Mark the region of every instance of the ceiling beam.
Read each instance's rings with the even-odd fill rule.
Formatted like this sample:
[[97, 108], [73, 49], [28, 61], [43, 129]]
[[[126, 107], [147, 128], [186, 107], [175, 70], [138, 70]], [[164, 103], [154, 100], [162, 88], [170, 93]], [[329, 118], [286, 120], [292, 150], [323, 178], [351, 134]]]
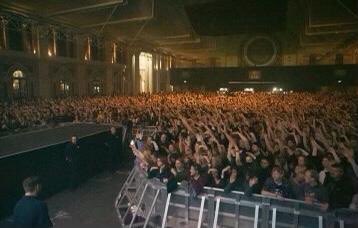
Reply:
[[107, 25], [119, 24], [124, 23], [140, 21], [153, 19], [154, 17], [154, 12], [155, 4], [154, 0], [152, 0], [151, 15], [147, 16], [124, 19], [109, 21], [97, 23], [80, 26], [83, 28], [90, 28]]
[[159, 39], [156, 39], [161, 41], [164, 40], [168, 40], [177, 39], [190, 38], [192, 37], [191, 34], [187, 33], [186, 34], [178, 35], [168, 36], [164, 36]]
[[128, 1], [120, 0], [115, 0], [108, 2], [95, 4], [81, 7], [64, 10], [59, 11], [48, 14], [46, 16], [50, 17], [63, 15], [80, 12], [83, 11], [94, 9], [100, 9], [106, 7], [112, 6], [118, 4], [124, 4]]
[[160, 42], [158, 42], [160, 46], [171, 46], [176, 45], [187, 44], [200, 43], [201, 41], [201, 39], [199, 38], [197, 38], [193, 40], [179, 41], [163, 42], [158, 41]]
[[93, 24], [87, 24], [89, 25], [80, 26], [83, 28], [90, 28], [97, 27], [105, 25], [109, 25], [125, 23], [132, 22], [147, 20], [154, 18], [151, 16], [145, 16], [143, 17], [138, 17], [127, 19], [113, 20], [113, 21], [97, 23]]

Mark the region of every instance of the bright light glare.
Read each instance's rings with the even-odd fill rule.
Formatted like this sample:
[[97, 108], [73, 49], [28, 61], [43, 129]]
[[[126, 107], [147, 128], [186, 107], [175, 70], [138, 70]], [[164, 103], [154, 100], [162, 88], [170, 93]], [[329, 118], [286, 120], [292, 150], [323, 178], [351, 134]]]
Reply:
[[244, 91], [247, 92], [254, 92], [254, 88], [245, 88]]
[[272, 89], [272, 92], [283, 92], [283, 88], [279, 88], [275, 87]]

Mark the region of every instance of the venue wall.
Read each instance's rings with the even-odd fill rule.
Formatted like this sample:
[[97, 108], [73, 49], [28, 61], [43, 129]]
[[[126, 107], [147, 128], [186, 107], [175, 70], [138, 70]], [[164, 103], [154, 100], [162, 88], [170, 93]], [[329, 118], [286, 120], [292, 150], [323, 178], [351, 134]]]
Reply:
[[355, 90], [358, 86], [358, 65], [321, 65], [317, 66], [281, 66], [259, 67], [249, 67], [243, 68], [237, 67], [197, 68], [181, 68], [170, 70], [171, 81], [170, 82], [176, 91], [196, 89], [205, 90], [217, 90], [220, 88], [229, 88], [236, 89], [253, 88], [256, 90], [272, 90], [273, 87], [283, 88], [283, 90], [319, 90], [325, 88], [334, 88], [332, 89], [353, 87]]

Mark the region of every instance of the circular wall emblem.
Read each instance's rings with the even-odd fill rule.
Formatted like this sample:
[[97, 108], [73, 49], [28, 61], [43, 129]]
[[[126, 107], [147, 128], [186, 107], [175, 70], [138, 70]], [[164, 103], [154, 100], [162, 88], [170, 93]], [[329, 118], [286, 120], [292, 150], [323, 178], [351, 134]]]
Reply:
[[265, 36], [256, 36], [247, 41], [244, 47], [244, 56], [245, 60], [249, 65], [254, 66], [265, 66], [270, 65], [276, 60], [278, 51], [278, 48], [275, 42], [272, 38]]

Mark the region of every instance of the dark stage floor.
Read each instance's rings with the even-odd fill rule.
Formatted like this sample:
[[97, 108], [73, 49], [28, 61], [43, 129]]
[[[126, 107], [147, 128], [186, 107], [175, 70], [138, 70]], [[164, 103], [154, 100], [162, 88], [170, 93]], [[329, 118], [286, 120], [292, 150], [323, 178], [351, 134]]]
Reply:
[[54, 218], [55, 227], [74, 228], [80, 228], [85, 227], [92, 228], [118, 228], [119, 224], [114, 207], [114, 202], [117, 195], [125, 181], [125, 180], [129, 172], [120, 172], [122, 173], [108, 174], [103, 174], [91, 179], [85, 183], [78, 189], [72, 192], [72, 191], [67, 190], [54, 196], [47, 200], [48, 205], [51, 218]]
[[40, 130], [17, 134], [8, 136], [0, 137], [0, 158], [26, 152], [30, 150], [34, 150], [43, 147], [51, 145], [58, 144], [68, 141], [71, 136], [75, 134], [80, 138], [109, 130], [109, 126], [94, 124], [72, 124], [66, 126]]
[[[117, 195], [125, 181], [128, 174], [128, 171], [122, 171], [114, 174], [104, 173], [89, 180], [82, 185], [75, 191], [71, 191], [67, 190], [55, 195], [47, 200], [50, 216], [53, 220], [55, 228], [118, 228], [120, 227], [114, 207], [114, 202]], [[8, 227], [1, 223], [0, 221], [0, 227]]]

